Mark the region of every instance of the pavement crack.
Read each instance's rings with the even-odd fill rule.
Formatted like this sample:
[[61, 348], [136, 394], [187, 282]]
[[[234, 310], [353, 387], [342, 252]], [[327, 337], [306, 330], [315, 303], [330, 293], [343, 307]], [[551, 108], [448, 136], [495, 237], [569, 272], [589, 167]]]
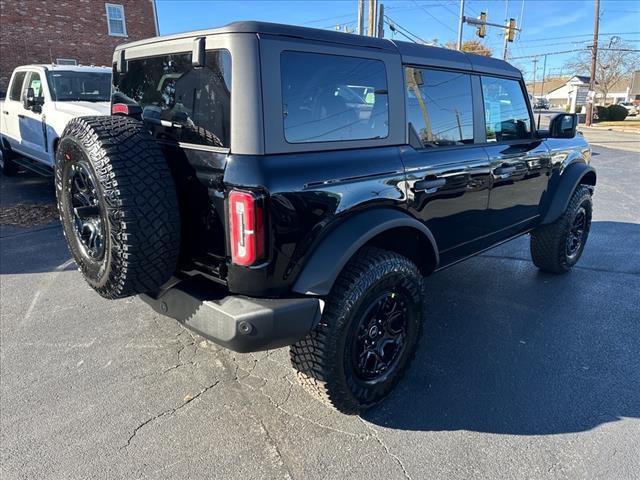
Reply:
[[187, 396], [181, 404], [177, 406], [166, 410], [146, 420], [134, 428], [125, 445], [120, 448], [125, 449], [129, 447], [136, 436], [137, 436], [138, 432], [146, 426], [165, 416], [171, 416], [183, 408], [220, 383], [220, 380], [216, 380], [215, 382], [203, 388], [200, 392], [193, 396]]
[[391, 452], [389, 448], [383, 441], [380, 437], [377, 430], [363, 419], [360, 416], [359, 419], [371, 433], [371, 435], [376, 441], [384, 450], [388, 456], [392, 459], [399, 465], [402, 470], [404, 477], [408, 480], [412, 480], [412, 477], [408, 473], [402, 461], [398, 456]]

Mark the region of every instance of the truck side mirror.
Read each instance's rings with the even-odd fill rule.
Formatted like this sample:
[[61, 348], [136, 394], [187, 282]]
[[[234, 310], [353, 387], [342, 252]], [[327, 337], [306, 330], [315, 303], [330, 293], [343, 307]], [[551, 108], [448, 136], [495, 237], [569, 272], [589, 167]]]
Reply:
[[32, 109], [32, 107], [36, 104], [34, 90], [33, 88], [29, 87], [26, 92], [26, 94], [24, 98], [24, 108], [28, 110]]
[[30, 110], [34, 111], [36, 113], [40, 113], [42, 110], [41, 106], [44, 104], [44, 98], [41, 96], [36, 97], [33, 88], [29, 87], [27, 90], [24, 100], [24, 108]]
[[552, 118], [549, 125], [549, 138], [572, 138], [576, 135], [576, 131], [578, 123], [578, 119], [577, 114], [569, 113], [561, 113]]

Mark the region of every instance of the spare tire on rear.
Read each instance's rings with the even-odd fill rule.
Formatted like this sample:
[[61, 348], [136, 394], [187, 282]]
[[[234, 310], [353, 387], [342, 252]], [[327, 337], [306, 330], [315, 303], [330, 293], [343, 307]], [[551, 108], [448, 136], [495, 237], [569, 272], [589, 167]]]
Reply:
[[115, 299], [142, 293], [154, 293], [169, 280], [176, 268], [180, 249], [180, 221], [177, 194], [169, 166], [160, 148], [141, 122], [128, 117], [119, 116], [77, 117], [67, 125], [56, 152], [55, 179], [57, 200], [64, 233], [70, 250], [86, 281], [103, 297]]

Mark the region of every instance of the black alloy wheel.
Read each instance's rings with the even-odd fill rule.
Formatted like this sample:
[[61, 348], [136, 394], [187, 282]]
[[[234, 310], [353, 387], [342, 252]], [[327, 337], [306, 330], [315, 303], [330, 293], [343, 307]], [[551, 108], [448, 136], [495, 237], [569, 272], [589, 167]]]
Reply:
[[381, 296], [369, 306], [358, 322], [352, 341], [351, 352], [351, 360], [355, 373], [362, 381], [375, 382], [383, 380], [386, 374], [393, 370], [406, 346], [407, 326], [407, 309], [406, 302], [402, 295], [395, 292], [388, 292]]
[[566, 254], [569, 259], [573, 259], [581, 250], [585, 237], [585, 233], [587, 230], [587, 213], [584, 205], [580, 206], [575, 215], [571, 226], [567, 236], [566, 247]]
[[97, 180], [90, 166], [86, 160], [82, 159], [72, 165], [66, 192], [68, 204], [72, 207], [74, 231], [82, 253], [94, 261], [103, 259], [105, 250], [105, 213], [99, 202]]

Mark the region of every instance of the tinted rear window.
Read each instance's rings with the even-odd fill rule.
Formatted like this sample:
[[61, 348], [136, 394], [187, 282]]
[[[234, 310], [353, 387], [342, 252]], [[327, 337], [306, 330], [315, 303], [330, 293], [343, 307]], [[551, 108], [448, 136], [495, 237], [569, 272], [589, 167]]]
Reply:
[[407, 96], [407, 115], [409, 123], [424, 146], [432, 146], [453, 145], [473, 143], [473, 109], [471, 79], [468, 74], [407, 67], [405, 71]]
[[286, 140], [292, 143], [356, 140], [382, 138], [388, 136], [388, 102], [386, 73], [383, 61], [353, 57], [290, 51], [286, 51], [281, 54], [281, 71], [284, 131]]
[[129, 60], [126, 73], [114, 73], [114, 84], [118, 90], [139, 104], [143, 109], [143, 118], [159, 139], [217, 147], [230, 147], [230, 114], [231, 58], [229, 52], [225, 50], [206, 51], [204, 67], [193, 67], [191, 53], [185, 53]]

